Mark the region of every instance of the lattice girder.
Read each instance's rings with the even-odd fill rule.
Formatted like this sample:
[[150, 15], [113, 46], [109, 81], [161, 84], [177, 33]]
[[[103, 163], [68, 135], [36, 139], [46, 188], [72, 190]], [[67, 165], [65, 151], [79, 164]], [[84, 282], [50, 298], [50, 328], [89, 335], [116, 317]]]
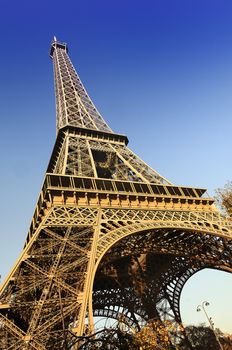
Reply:
[[[9, 326], [14, 319], [14, 325], [8, 328], [8, 346], [13, 345], [15, 336], [10, 328], [22, 328], [23, 333], [22, 338], [30, 349], [36, 348], [34, 342], [38, 344], [38, 349], [47, 349], [54, 332], [59, 332], [63, 338], [63, 328], [68, 328], [72, 322], [76, 321], [81, 310], [85, 285], [85, 277], [88, 267], [93, 235], [93, 225], [88, 225], [78, 224], [74, 227], [52, 227], [40, 226], [32, 239], [25, 249], [20, 260], [2, 288], [1, 295], [2, 311], [2, 315], [8, 319]], [[5, 322], [2, 332], [6, 332], [6, 326]], [[2, 350], [3, 344], [0, 342]]]
[[[107, 251], [111, 245], [115, 244], [116, 241], [130, 234], [142, 231], [163, 228], [167, 229], [170, 228], [174, 230], [181, 229], [192, 232], [204, 232], [206, 235], [209, 234], [230, 239], [232, 238], [231, 233], [232, 226], [230, 221], [225, 220], [218, 212], [202, 212], [198, 211], [194, 212], [189, 211], [157, 210], [152, 211], [150, 210], [139, 210], [131, 209], [127, 210], [119, 209], [118, 210], [112, 209], [107, 209], [103, 211], [103, 222], [102, 224], [104, 232], [99, 236], [98, 249], [97, 249], [99, 257]], [[112, 222], [114, 226], [114, 230], [112, 230]]]
[[125, 323], [130, 328], [138, 330], [155, 317], [161, 320], [169, 319], [178, 325], [182, 322], [179, 308], [181, 292], [186, 281], [196, 272], [206, 267], [232, 272], [231, 260], [232, 242], [232, 220], [220, 215], [214, 205], [214, 199], [207, 197], [205, 189], [173, 185], [144, 162], [127, 147], [128, 141], [126, 136], [113, 133], [94, 106], [70, 61], [66, 44], [53, 40], [50, 53], [54, 63], [57, 121], [57, 137], [45, 178], [22, 253], [0, 290], [0, 348], [4, 350], [48, 350], [70, 348], [77, 350], [80, 338], [94, 333], [94, 316], [110, 317]]
[[[168, 229], [164, 227], [159, 229], [151, 229], [143, 232], [139, 231], [133, 233], [129, 233], [119, 240], [116, 237], [114, 241], [121, 245], [126, 238], [127, 246], [127, 251], [128, 256], [136, 252], [137, 254], [142, 256], [145, 252], [152, 252], [155, 254], [162, 254], [165, 256], [173, 256], [177, 259], [181, 259], [180, 261], [183, 266], [183, 271], [179, 272], [181, 279], [175, 277], [175, 271], [180, 271], [176, 267], [173, 272], [165, 277], [165, 287], [162, 287], [166, 294], [171, 290], [173, 295], [179, 293], [187, 279], [194, 273], [200, 269], [207, 266], [227, 270], [231, 269], [231, 239], [227, 239], [205, 233], [180, 229]], [[124, 256], [123, 249], [121, 248], [117, 248], [117, 243], [114, 243], [108, 251], [104, 253], [102, 260], [106, 259], [105, 257], [108, 253], [113, 264], [113, 257], [120, 259]], [[179, 312], [176, 302], [176, 298], [173, 297], [173, 302], [175, 305], [176, 312]], [[109, 247], [108, 237], [105, 237], [106, 243]], [[172, 285], [171, 289], [167, 286], [170, 284]], [[159, 282], [160, 289], [163, 285]], [[174, 262], [172, 262], [172, 266], [175, 266]], [[142, 246], [146, 243], [146, 247]], [[105, 264], [108, 266], [109, 262]]]
[[100, 115], [87, 93], [68, 56], [67, 51], [67, 46], [56, 42], [52, 43], [51, 57], [53, 58], [55, 79], [57, 120], [57, 130], [66, 125], [70, 125], [92, 129], [102, 130], [107, 132], [111, 132], [111, 130]]
[[67, 174], [91, 177], [110, 178], [121, 180], [148, 182], [170, 184], [168, 181], [151, 168], [130, 150], [126, 147], [128, 140], [126, 136], [114, 134], [105, 122], [97, 110], [84, 88], [68, 56], [68, 52], [66, 44], [59, 43], [55, 40], [52, 44], [51, 53], [54, 65], [56, 95], [57, 127], [57, 138], [55, 147], [48, 170], [57, 174]]
[[59, 131], [58, 138], [56, 142], [60, 146], [56, 145], [49, 166], [48, 171], [57, 174], [75, 175], [85, 177], [107, 178], [111, 179], [152, 183], [171, 184], [167, 180], [150, 167], [144, 162], [127, 147], [125, 143], [125, 137], [118, 135], [118, 139], [116, 134], [103, 133], [99, 134], [96, 140], [89, 136], [89, 132], [80, 131], [76, 128], [65, 127]]
[[[105, 304], [106, 312], [113, 304], [115, 313], [120, 308], [122, 314], [127, 314], [128, 310], [136, 315], [136, 319], [140, 318], [140, 326], [146, 323], [149, 319], [153, 319], [158, 317], [162, 320], [168, 320], [176, 325], [176, 332], [172, 334], [173, 340], [177, 345], [180, 337], [185, 336], [180, 331], [181, 317], [179, 308], [181, 291], [187, 280], [195, 273], [201, 269], [207, 267], [219, 269], [232, 272], [231, 256], [232, 248], [231, 239], [226, 239], [215, 235], [186, 230], [168, 229], [164, 228], [134, 233], [130, 233], [114, 243], [111, 247], [101, 258], [95, 279], [93, 301], [94, 299], [94, 308], [101, 310]], [[160, 257], [164, 258], [163, 263], [159, 266], [153, 262], [153, 269], [150, 261], [160, 259]], [[140, 267], [142, 274], [135, 267], [135, 256], [137, 261], [140, 261]], [[139, 325], [131, 319], [131, 325], [132, 329], [136, 329]], [[169, 258], [171, 264], [167, 264]], [[117, 266], [122, 266], [119, 270]], [[100, 285], [98, 280], [102, 281]], [[127, 295], [126, 299], [123, 298]]]
[[[12, 275], [8, 279], [1, 292], [1, 299], [2, 305], [8, 305], [10, 312], [16, 313], [21, 325], [24, 318], [24, 338], [38, 343], [42, 347], [46, 347], [51, 340], [48, 335], [55, 329], [62, 335], [63, 329], [62, 318], [67, 331], [74, 314], [76, 322], [83, 327], [77, 331], [84, 331], [85, 312], [81, 311], [84, 291], [87, 289], [85, 308], [87, 307], [93, 285], [95, 272], [110, 255], [109, 265], [114, 262], [114, 256], [118, 259], [122, 258], [124, 253], [121, 248], [117, 254], [117, 245], [124, 241], [127, 245], [126, 256], [148, 254], [148, 250], [154, 254], [160, 254], [164, 256], [171, 256], [181, 262], [182, 269], [174, 268], [171, 272], [167, 270], [163, 282], [159, 281], [156, 291], [152, 282], [147, 282], [146, 289], [153, 290], [155, 294], [150, 296], [156, 306], [162, 299], [167, 299], [173, 314], [173, 318], [180, 323], [179, 304], [179, 297], [185, 281], [196, 271], [205, 266], [222, 269], [227, 269], [231, 268], [230, 256], [231, 252], [231, 223], [221, 216], [217, 212], [150, 210], [133, 209], [66, 206], [50, 204], [50, 208], [46, 213], [39, 227], [32, 237]], [[141, 299], [135, 294], [135, 309], [131, 311], [145, 319], [150, 319], [142, 307]], [[87, 281], [86, 274], [90, 261], [90, 256], [95, 257], [92, 261], [92, 271], [91, 278]], [[109, 305], [105, 296], [102, 300], [102, 307]], [[113, 293], [115, 300], [119, 300], [120, 292]], [[146, 241], [147, 253], [143, 248]], [[62, 314], [59, 306], [65, 304], [62, 308]], [[137, 271], [135, 276], [139, 276]]]

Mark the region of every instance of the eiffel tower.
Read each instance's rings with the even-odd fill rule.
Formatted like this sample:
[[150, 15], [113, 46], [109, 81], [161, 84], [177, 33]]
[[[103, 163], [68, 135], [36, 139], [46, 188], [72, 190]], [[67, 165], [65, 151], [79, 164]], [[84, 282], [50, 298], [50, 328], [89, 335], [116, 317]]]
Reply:
[[158, 319], [162, 322], [168, 318], [177, 325], [181, 325], [180, 298], [182, 289], [187, 280], [196, 272], [206, 267], [231, 272], [231, 249], [232, 223], [218, 212], [212, 198], [207, 197], [205, 189], [173, 185], [145, 163], [127, 147], [128, 137], [113, 132], [100, 115], [87, 93], [69, 58], [67, 45], [54, 39], [50, 52], [54, 67], [56, 97], [57, 137], [22, 253], [0, 289], [0, 350], [29, 350], [78, 349], [82, 340], [95, 333], [95, 320], [110, 319], [123, 324], [134, 331], [139, 330], [151, 320]]

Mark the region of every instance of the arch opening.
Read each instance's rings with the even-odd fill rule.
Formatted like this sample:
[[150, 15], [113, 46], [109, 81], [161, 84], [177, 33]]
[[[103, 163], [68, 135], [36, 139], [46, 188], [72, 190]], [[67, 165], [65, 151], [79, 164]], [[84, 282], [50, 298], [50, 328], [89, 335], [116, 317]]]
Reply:
[[197, 312], [198, 305], [202, 304], [206, 300], [209, 304], [206, 310], [208, 314], [212, 318], [215, 328], [219, 328], [223, 333], [232, 334], [231, 319], [232, 302], [231, 298], [232, 290], [232, 275], [227, 270], [223, 269], [219, 270], [208, 267], [199, 271], [189, 278], [189, 279], [184, 286], [181, 294], [180, 305], [180, 311], [183, 323], [187, 326], [192, 325], [199, 326], [199, 324], [204, 323], [208, 326], [209, 324], [203, 312]]
[[[96, 272], [93, 287], [93, 315], [99, 314], [99, 309], [105, 316], [110, 309], [117, 317], [127, 320], [126, 326], [131, 327], [132, 331], [141, 329], [152, 320], [158, 320], [163, 324], [167, 319], [178, 328], [181, 323], [180, 306], [180, 297], [183, 287], [188, 279], [198, 271], [206, 267], [225, 270], [229, 268], [231, 249], [223, 237], [218, 237], [209, 233], [182, 229], [156, 228], [138, 232], [125, 236], [110, 247], [101, 259]], [[172, 339], [172, 343], [177, 343], [183, 335], [177, 330], [176, 334]], [[116, 313], [120, 308], [120, 313]]]

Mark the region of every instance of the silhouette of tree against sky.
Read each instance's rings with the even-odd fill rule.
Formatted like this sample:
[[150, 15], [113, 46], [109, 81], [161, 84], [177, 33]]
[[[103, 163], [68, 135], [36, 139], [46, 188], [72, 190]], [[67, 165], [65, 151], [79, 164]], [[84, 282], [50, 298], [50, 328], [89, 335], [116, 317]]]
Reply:
[[232, 181], [230, 181], [222, 188], [217, 189], [216, 192], [216, 202], [224, 214], [229, 215], [231, 218], [232, 216]]

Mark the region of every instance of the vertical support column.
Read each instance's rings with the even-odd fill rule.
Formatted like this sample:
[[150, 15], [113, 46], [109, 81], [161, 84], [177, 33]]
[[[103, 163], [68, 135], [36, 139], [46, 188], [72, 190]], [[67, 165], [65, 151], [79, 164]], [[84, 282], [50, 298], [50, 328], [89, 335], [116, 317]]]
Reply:
[[87, 308], [88, 310], [88, 316], [89, 324], [88, 324], [90, 332], [94, 332], [94, 326], [92, 306], [92, 287], [94, 278], [93, 273], [95, 265], [96, 259], [97, 244], [100, 230], [101, 216], [101, 208], [99, 207], [97, 218], [96, 225], [94, 229], [94, 233], [92, 245], [91, 250], [89, 253], [90, 254], [85, 285], [81, 309], [80, 311], [79, 322], [76, 329], [74, 330], [77, 336], [81, 336], [83, 334], [85, 325], [85, 319]]
[[89, 140], [86, 140], [86, 143], [88, 148], [89, 156], [91, 161], [92, 169], [93, 167], [94, 177], [97, 178], [98, 178], [97, 172], [95, 164], [92, 153], [90, 145]]
[[64, 157], [62, 169], [62, 174], [65, 175], [66, 173], [68, 161], [69, 149], [69, 144], [70, 140], [66, 132], [66, 141], [64, 153]]

